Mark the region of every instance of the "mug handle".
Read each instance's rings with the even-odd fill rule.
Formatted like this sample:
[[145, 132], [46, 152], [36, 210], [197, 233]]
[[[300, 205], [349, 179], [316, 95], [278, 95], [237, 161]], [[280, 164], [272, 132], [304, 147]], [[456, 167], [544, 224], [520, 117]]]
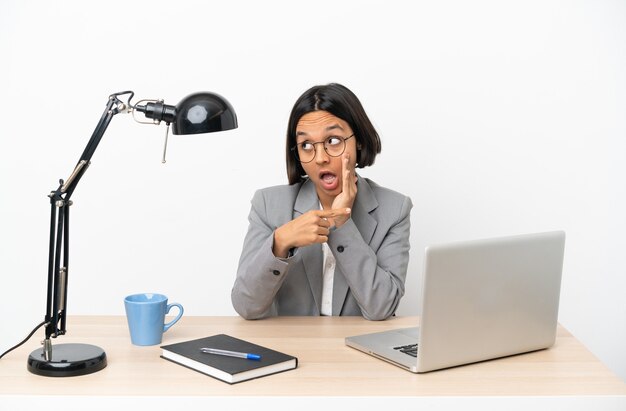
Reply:
[[163, 328], [163, 332], [165, 332], [172, 326], [182, 317], [184, 310], [182, 305], [178, 303], [171, 303], [173, 304], [168, 304], [166, 308], [166, 315], [172, 309], [170, 308], [176, 307], [180, 310], [178, 314], [173, 320], [168, 323], [164, 324]]

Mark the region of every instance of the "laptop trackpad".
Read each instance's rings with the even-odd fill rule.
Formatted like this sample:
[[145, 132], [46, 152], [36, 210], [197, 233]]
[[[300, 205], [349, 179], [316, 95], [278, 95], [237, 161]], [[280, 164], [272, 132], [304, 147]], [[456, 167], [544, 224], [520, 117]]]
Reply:
[[396, 333], [397, 332], [413, 339], [414, 339], [416, 343], [418, 340], [420, 327], [412, 327], [410, 328], [405, 328], [396, 330]]

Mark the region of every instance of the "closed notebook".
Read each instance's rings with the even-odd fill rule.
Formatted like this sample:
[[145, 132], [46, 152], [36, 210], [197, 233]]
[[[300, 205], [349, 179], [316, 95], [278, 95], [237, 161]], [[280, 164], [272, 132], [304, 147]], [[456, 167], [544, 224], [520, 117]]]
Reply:
[[[283, 353], [223, 334], [212, 336], [169, 345], [161, 346], [163, 351], [161, 357], [231, 384], [285, 371], [296, 368], [298, 363], [297, 358]], [[204, 353], [200, 350], [205, 347], [260, 355], [262, 359], [258, 361], [227, 356]]]

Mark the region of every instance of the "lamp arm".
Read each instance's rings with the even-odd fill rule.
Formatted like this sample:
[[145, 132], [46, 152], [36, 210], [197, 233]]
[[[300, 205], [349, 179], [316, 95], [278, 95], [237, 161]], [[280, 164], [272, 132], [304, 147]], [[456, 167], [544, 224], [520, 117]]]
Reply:
[[[65, 199], [68, 200], [90, 163], [91, 158], [98, 146], [113, 116], [122, 112], [127, 112], [129, 108], [132, 108], [130, 101], [134, 94], [132, 91], [125, 91], [110, 95], [107, 104], [103, 113], [74, 170], [65, 183], [61, 185], [62, 193], [65, 193]], [[130, 95], [127, 103], [122, 102], [118, 97], [126, 94]]]
[[[49, 194], [51, 208], [48, 271], [47, 298], [45, 322], [44, 356], [51, 357], [51, 348], [50, 339], [66, 333], [66, 312], [69, 254], [69, 208], [72, 204], [70, 198], [78, 183], [89, 166], [92, 157], [112, 119], [116, 114], [128, 111], [133, 94], [131, 90], [110, 95], [105, 109], [80, 159], [67, 181], [59, 180], [59, 187]], [[129, 94], [128, 103], [121, 102], [118, 96]]]

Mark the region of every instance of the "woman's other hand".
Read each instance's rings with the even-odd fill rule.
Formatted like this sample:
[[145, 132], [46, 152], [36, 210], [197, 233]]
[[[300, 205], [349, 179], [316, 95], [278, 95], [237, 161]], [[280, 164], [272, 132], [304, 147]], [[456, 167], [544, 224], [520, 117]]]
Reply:
[[317, 243], [327, 243], [330, 227], [340, 220], [344, 222], [348, 219], [351, 211], [350, 208], [344, 207], [327, 210], [312, 210], [277, 228], [274, 233], [274, 239], [273, 252], [276, 257], [287, 258], [290, 249], [297, 247], [302, 247]]
[[[331, 208], [333, 209], [352, 208], [357, 192], [357, 180], [355, 168], [350, 168], [350, 158], [349, 154], [344, 154], [342, 160], [342, 192], [335, 197]], [[339, 227], [345, 223], [351, 215], [345, 214], [334, 217], [334, 226]]]

